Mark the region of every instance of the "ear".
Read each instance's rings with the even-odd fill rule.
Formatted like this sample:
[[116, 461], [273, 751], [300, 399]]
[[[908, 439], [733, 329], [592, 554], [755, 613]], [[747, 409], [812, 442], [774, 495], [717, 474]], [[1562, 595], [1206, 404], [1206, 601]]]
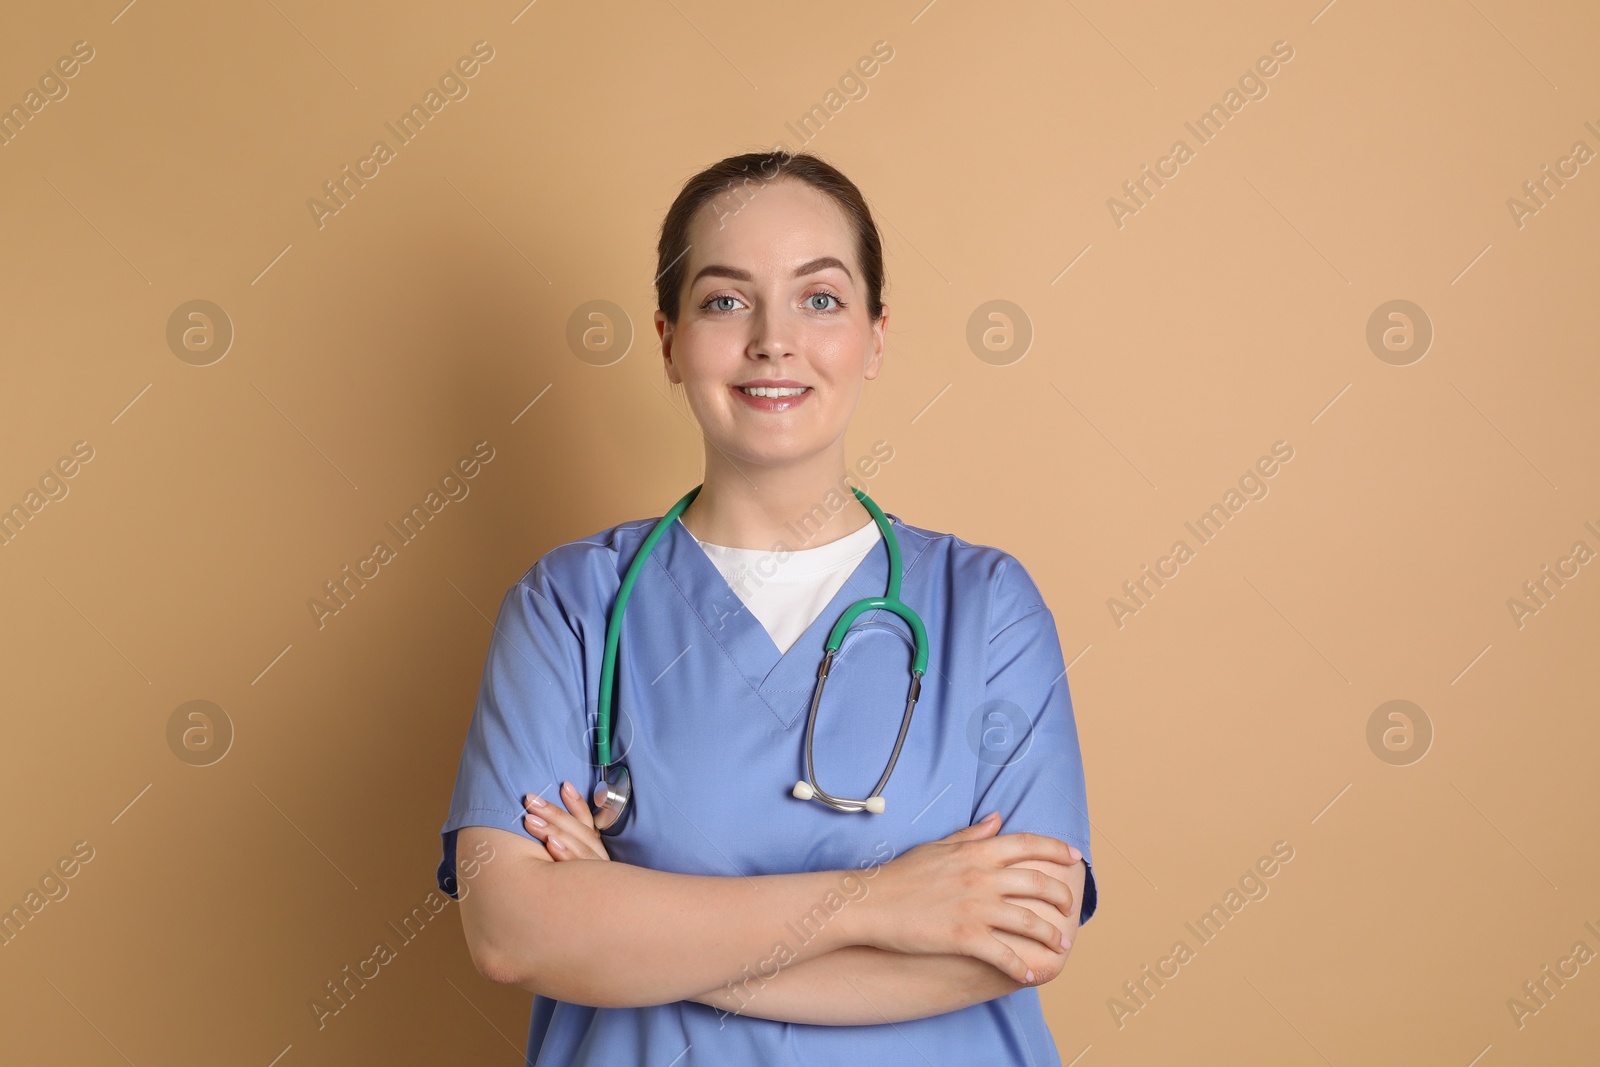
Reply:
[[889, 308], [886, 304], [879, 319], [873, 324], [872, 329], [871, 351], [867, 360], [864, 375], [865, 379], [870, 380], [875, 379], [881, 371], [886, 340], [885, 335], [887, 321], [889, 313]]
[[661, 342], [662, 354], [669, 381], [673, 384], [681, 384], [681, 378], [672, 359], [671, 352], [673, 340], [673, 326], [666, 318], [663, 312], [658, 309], [654, 314], [654, 322]]

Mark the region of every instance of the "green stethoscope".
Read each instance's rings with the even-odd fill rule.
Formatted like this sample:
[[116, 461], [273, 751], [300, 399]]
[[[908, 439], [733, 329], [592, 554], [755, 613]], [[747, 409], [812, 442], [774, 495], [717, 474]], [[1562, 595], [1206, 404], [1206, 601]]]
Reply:
[[[897, 761], [911, 721], [928, 658], [926, 629], [920, 617], [900, 599], [902, 562], [898, 542], [887, 517], [861, 489], [851, 489], [877, 522], [889, 555], [888, 585], [884, 596], [859, 600], [846, 609], [830, 633], [818, 672], [805, 735], [805, 779], [795, 783], [791, 794], [801, 800], [817, 799], [837, 811], [884, 813], [885, 801], [881, 794]], [[884, 608], [902, 617], [913, 630], [915, 648], [908, 698], [895, 745], [881, 777], [868, 798], [856, 799], [832, 796], [817, 784], [814, 768], [813, 741], [817, 712], [833, 660], [849, 628], [861, 613]], [[596, 743], [600, 780], [594, 792], [595, 826], [603, 832], [616, 832], [631, 797], [631, 779], [625, 764], [611, 762], [611, 734], [616, 661], [622, 620], [632, 589], [649, 555], [668, 528], [699, 493], [704, 483], [685, 494], [653, 527], [622, 580], [615, 605], [609, 617], [601, 676]]]

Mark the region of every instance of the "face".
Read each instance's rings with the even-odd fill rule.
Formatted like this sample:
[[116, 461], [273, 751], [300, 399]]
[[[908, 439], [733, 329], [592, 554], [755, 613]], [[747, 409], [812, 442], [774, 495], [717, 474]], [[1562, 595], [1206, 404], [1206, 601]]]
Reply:
[[[875, 379], [881, 367], [887, 307], [879, 320], [870, 320], [853, 235], [844, 215], [831, 198], [801, 181], [785, 179], [746, 188], [739, 199], [730, 194], [701, 208], [692, 225], [678, 324], [655, 313], [669, 379], [685, 387], [688, 403], [709, 443], [736, 464], [777, 467], [809, 459], [832, 448], [842, 450], [843, 435], [856, 409], [865, 380]], [[797, 396], [761, 398], [738, 388], [766, 380], [805, 390]]]

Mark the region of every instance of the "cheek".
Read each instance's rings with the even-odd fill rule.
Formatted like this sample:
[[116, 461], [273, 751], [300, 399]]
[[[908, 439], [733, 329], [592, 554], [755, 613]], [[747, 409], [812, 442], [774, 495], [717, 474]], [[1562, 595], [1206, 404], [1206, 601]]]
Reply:
[[703, 321], [685, 326], [678, 331], [674, 357], [687, 375], [726, 377], [742, 356], [748, 339], [734, 324]]
[[849, 386], [851, 381], [863, 375], [867, 348], [854, 334], [847, 336], [838, 331], [815, 330], [797, 339], [808, 358], [808, 362], [817, 374], [837, 388]]
[[694, 394], [719, 394], [732, 379], [738, 378], [739, 364], [744, 356], [738, 342], [719, 342], [704, 335], [697, 338], [682, 338], [672, 356], [684, 387]]

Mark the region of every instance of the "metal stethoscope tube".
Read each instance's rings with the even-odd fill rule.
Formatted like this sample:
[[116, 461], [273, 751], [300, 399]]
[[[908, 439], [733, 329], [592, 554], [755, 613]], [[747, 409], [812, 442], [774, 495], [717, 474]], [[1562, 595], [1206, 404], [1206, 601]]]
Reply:
[[806, 778], [796, 783], [791, 792], [796, 797], [803, 800], [815, 798], [832, 808], [844, 812], [856, 812], [864, 810], [877, 814], [884, 813], [886, 804], [880, 794], [891, 775], [903, 745], [920, 690], [921, 673], [913, 673], [908, 699], [895, 745], [882, 776], [868, 797], [860, 800], [833, 796], [816, 784], [813, 755], [813, 743], [816, 718], [824, 686], [831, 670], [834, 653], [830, 648], [819, 667], [818, 679], [808, 715], [805, 743], [805, 760]]

